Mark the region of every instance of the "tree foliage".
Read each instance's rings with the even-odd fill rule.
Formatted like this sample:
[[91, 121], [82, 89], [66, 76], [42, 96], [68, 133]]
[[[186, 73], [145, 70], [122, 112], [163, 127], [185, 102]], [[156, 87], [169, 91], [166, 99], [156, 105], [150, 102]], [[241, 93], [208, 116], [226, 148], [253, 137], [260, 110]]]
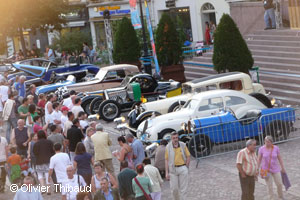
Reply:
[[156, 32], [156, 45], [158, 61], [161, 67], [162, 66], [169, 66], [175, 64], [179, 64], [182, 60], [182, 50], [181, 43], [178, 32], [177, 31], [175, 25], [169, 15], [168, 15], [164, 13], [161, 18], [158, 25]]
[[114, 63], [118, 64], [123, 63], [134, 63], [139, 61], [140, 53], [140, 47], [138, 39], [135, 31], [132, 25], [130, 20], [126, 17], [124, 17], [118, 25], [118, 27], [115, 34], [113, 55]]
[[231, 72], [234, 71], [238, 71], [242, 72], [249, 73], [249, 69], [251, 69], [254, 63], [251, 52], [249, 51], [248, 47], [239, 30], [232, 18], [228, 14], [224, 14], [221, 19], [214, 34], [214, 50], [213, 59], [214, 69], [218, 72], [226, 72], [227, 70]]
[[53, 48], [58, 50], [61, 51], [65, 51], [69, 53], [73, 53], [71, 52], [78, 53], [78, 54], [82, 52], [83, 46], [83, 42], [87, 42], [89, 46], [92, 44], [92, 40], [90, 34], [80, 31], [73, 31], [71, 32], [67, 32], [62, 35], [58, 38], [55, 38], [53, 42]]

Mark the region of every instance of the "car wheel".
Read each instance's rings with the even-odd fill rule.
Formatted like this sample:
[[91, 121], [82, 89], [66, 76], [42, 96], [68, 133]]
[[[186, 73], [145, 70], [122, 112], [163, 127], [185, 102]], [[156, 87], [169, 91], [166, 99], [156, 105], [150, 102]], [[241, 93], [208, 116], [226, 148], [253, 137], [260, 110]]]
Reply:
[[121, 113], [121, 109], [119, 104], [116, 101], [112, 100], [105, 100], [100, 104], [99, 111], [100, 119], [102, 119], [109, 122], [114, 120], [115, 118], [119, 117]]
[[92, 99], [89, 99], [85, 101], [81, 104], [81, 106], [84, 110], [86, 114], [87, 113], [89, 115], [91, 115], [90, 106], [90, 105], [92, 101]]
[[67, 80], [63, 77], [58, 77], [54, 79], [53, 83], [65, 82], [63, 81]]
[[202, 135], [196, 135], [195, 138], [191, 138], [188, 145], [188, 148], [190, 152], [193, 157], [196, 157], [196, 154], [198, 158], [200, 157], [204, 157], [210, 155], [211, 151], [213, 147], [213, 145], [210, 140], [208, 136]]
[[158, 139], [161, 140], [162, 139], [168, 141], [168, 142], [171, 141], [171, 133], [175, 131], [172, 129], [167, 129], [165, 130], [164, 130], [158, 134]]
[[174, 112], [180, 109], [186, 102], [184, 101], [180, 101], [178, 102], [179, 101], [175, 102], [169, 107], [168, 112], [169, 113]]
[[100, 105], [103, 100], [103, 98], [101, 97], [97, 97], [93, 99], [91, 100], [93, 101], [91, 101], [89, 109], [91, 114], [96, 114], [98, 112], [99, 108]]
[[249, 94], [249, 95], [255, 98], [263, 104], [268, 108], [273, 108], [273, 106], [269, 98], [263, 94], [259, 93], [253, 93]]
[[280, 121], [274, 121], [265, 128], [264, 132], [264, 136], [265, 136], [269, 135], [273, 137], [273, 139], [277, 139], [278, 140], [282, 137], [284, 138], [282, 139], [287, 139], [289, 135], [290, 131], [289, 127], [286, 122]]

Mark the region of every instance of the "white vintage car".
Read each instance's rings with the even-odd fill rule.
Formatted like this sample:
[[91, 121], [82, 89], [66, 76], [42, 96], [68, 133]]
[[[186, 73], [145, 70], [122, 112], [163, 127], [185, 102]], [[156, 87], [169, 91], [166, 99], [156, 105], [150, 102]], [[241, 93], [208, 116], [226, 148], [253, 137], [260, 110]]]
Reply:
[[246, 94], [250, 94], [267, 105], [271, 102], [267, 100], [265, 96], [266, 92], [264, 88], [261, 84], [257, 83], [253, 83], [251, 77], [247, 74], [239, 72], [232, 72], [228, 73], [224, 73], [193, 80], [182, 84], [182, 95], [151, 102], [141, 104], [138, 108], [137, 105], [128, 115], [129, 123], [129, 127], [136, 129], [140, 123], [145, 120], [151, 116], [153, 112], [158, 115], [169, 113], [179, 109], [191, 98], [196, 94], [206, 91], [222, 89], [227, 89], [234, 90], [242, 92]]
[[154, 142], [161, 139], [170, 139], [170, 134], [174, 131], [180, 131], [182, 123], [185, 123], [190, 120], [196, 118], [206, 117], [217, 114], [225, 110], [229, 110], [234, 114], [237, 119], [244, 117], [248, 110], [261, 109], [268, 108], [265, 105], [255, 98], [251, 96], [244, 93], [232, 90], [216, 90], [212, 91], [202, 92], [194, 96], [190, 99], [187, 102], [180, 110], [155, 117], [152, 117], [144, 121], [138, 126], [137, 132], [137, 136], [139, 139], [142, 135], [143, 142]]

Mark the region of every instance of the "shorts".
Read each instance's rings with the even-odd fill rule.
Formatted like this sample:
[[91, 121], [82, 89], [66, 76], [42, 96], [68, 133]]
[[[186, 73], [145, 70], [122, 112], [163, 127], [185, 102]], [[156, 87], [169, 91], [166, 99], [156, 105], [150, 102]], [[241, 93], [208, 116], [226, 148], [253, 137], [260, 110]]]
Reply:
[[48, 173], [49, 169], [49, 163], [45, 164], [39, 165], [36, 165], [36, 172], [39, 173]]

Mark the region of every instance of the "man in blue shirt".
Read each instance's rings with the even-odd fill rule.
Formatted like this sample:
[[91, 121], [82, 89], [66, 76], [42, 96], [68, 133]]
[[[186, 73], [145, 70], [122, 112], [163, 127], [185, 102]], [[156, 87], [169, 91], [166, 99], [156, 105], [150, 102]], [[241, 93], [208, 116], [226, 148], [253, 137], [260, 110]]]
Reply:
[[[14, 200], [22, 200], [26, 199], [37, 200], [43, 200], [43, 198], [40, 192], [40, 190], [39, 188], [33, 188], [37, 186], [32, 185], [34, 184], [33, 178], [29, 176], [28, 176], [24, 178], [24, 183], [21, 188], [17, 191], [14, 197]], [[44, 187], [46, 188], [41, 189], [41, 190], [45, 190], [45, 193], [49, 188]]]
[[47, 58], [49, 60], [53, 62], [55, 62], [55, 55], [53, 50], [47, 46], [46, 48]]
[[102, 177], [100, 181], [101, 189], [95, 195], [94, 200], [117, 200], [121, 199], [119, 197], [118, 190], [115, 188], [110, 188], [109, 186], [109, 182], [107, 178], [106, 177]]
[[18, 83], [16, 84], [15, 88], [18, 93], [19, 98], [20, 97], [23, 97], [23, 99], [26, 95], [26, 86], [25, 84], [26, 78], [25, 76], [21, 76]]
[[133, 150], [133, 160], [135, 167], [139, 164], [142, 163], [145, 157], [145, 154], [143, 145], [141, 141], [137, 139], [136, 140], [132, 134], [127, 134], [126, 137], [127, 142], [132, 144], [131, 145], [131, 146]]

